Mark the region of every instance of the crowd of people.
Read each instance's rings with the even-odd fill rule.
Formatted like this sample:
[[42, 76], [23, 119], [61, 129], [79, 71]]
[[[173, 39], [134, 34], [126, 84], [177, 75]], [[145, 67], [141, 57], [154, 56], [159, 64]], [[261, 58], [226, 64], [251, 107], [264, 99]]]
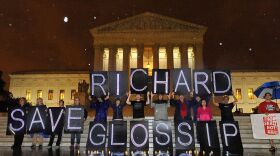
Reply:
[[[209, 121], [213, 120], [213, 116], [212, 109], [209, 103], [212, 102], [214, 106], [218, 107], [221, 112], [221, 121], [229, 122], [234, 121], [234, 116], [232, 111], [238, 101], [234, 94], [233, 95], [232, 101], [229, 95], [224, 95], [218, 103], [214, 95], [205, 97], [195, 96], [191, 93], [187, 98], [183, 95], [177, 95], [173, 92], [167, 95], [159, 94], [153, 94], [149, 92], [144, 96], [140, 94], [135, 94], [133, 99], [130, 91], [127, 95], [126, 100], [122, 100], [121, 98], [116, 98], [112, 101], [109, 92], [106, 96], [97, 98], [89, 97], [90, 103], [90, 108], [95, 110], [94, 122], [107, 122], [108, 110], [110, 106], [113, 111], [113, 120], [121, 120], [124, 118], [123, 109], [126, 105], [131, 105], [133, 110], [132, 115], [134, 120], [145, 118], [145, 107], [150, 104], [153, 109], [154, 107], [154, 120], [168, 120], [168, 107], [175, 107], [174, 118], [174, 123], [177, 124], [183, 121], [191, 120], [195, 123], [198, 121]], [[270, 93], [266, 93], [264, 96], [265, 101], [259, 104], [258, 108], [258, 112], [264, 114], [275, 113], [279, 111], [278, 104], [272, 101], [272, 97]], [[48, 136], [43, 133], [36, 133], [31, 135], [32, 139], [31, 149], [35, 149], [37, 144], [39, 149], [43, 149], [43, 138]], [[71, 133], [71, 144], [70, 148], [79, 148], [81, 136], [81, 133]], [[22, 143], [24, 138], [24, 134], [14, 135], [14, 142], [13, 149], [21, 148]], [[27, 103], [25, 98], [19, 98], [18, 105], [27, 111], [30, 106]], [[57, 134], [58, 136], [56, 144], [56, 148], [59, 148], [63, 133], [63, 129], [61, 129], [60, 133]], [[35, 106], [48, 108], [44, 104], [42, 98], [38, 98]], [[51, 134], [47, 148], [52, 148], [55, 136], [55, 134]], [[81, 105], [78, 97], [74, 98], [73, 106], [77, 106]], [[276, 151], [273, 140], [270, 140], [271, 147], [269, 151]], [[64, 107], [64, 101], [60, 99], [58, 107]], [[84, 119], [85, 121], [87, 118], [87, 112], [85, 108]]]

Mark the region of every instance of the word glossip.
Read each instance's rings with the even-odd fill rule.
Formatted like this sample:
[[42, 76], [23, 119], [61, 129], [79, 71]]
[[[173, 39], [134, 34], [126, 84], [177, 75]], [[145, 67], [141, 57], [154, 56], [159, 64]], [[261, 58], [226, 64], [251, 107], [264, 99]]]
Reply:
[[[174, 149], [177, 153], [183, 153], [190, 152], [195, 150], [195, 144], [194, 123], [191, 121], [185, 121], [177, 123], [172, 127], [172, 121], [156, 120], [133, 120], [129, 121], [121, 120], [114, 120], [107, 123], [103, 122], [90, 122], [89, 127], [87, 143], [87, 149], [102, 153], [108, 152], [113, 153], [120, 153], [127, 154], [127, 137], [129, 134], [129, 150], [130, 154], [138, 155], [136, 153], [148, 153], [150, 147], [150, 143], [152, 142], [154, 155], [157, 155], [161, 153], [172, 155]], [[7, 134], [30, 134], [43, 132], [46, 134], [58, 134], [64, 126], [64, 133], [70, 133], [76, 132], [83, 133], [84, 113], [83, 107], [73, 106], [66, 107], [66, 109], [59, 107], [49, 107], [46, 112], [46, 107], [34, 106], [29, 109], [27, 115], [24, 109], [15, 107], [9, 111]], [[209, 122], [198, 121], [196, 124], [197, 131], [196, 135], [200, 145], [200, 149], [206, 152], [220, 152], [220, 146], [216, 121], [207, 121]], [[231, 153], [243, 153], [243, 149], [239, 129], [238, 122], [219, 122], [220, 133], [223, 146], [223, 150], [229, 151]], [[172, 136], [172, 132], [173, 128], [175, 132], [175, 136]], [[175, 145], [173, 148], [173, 138], [175, 138]], [[149, 138], [151, 132], [153, 137], [153, 139]], [[130, 125], [128, 130], [127, 128], [128, 121]]]

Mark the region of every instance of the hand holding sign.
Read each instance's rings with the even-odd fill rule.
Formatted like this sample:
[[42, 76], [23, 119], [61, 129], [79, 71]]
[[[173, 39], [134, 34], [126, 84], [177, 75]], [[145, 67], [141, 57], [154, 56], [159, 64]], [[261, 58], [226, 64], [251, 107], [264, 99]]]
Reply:
[[105, 96], [104, 100], [108, 100], [110, 97], [109, 98], [110, 92], [108, 92], [106, 98]]

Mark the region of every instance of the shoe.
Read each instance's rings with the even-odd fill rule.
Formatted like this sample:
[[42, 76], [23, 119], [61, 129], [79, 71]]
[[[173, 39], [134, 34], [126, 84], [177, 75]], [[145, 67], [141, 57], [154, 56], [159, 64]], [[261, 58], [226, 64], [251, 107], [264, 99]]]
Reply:
[[271, 152], [275, 152], [276, 150], [276, 148], [274, 146], [270, 146], [272, 147], [268, 150]]
[[[48, 149], [53, 148], [51, 147], [53, 146], [49, 145], [45, 147]], [[39, 147], [40, 147], [40, 146], [39, 145]]]
[[42, 145], [39, 145], [39, 146], [40, 151], [43, 147]]
[[79, 149], [80, 147], [79, 143], [78, 145], [77, 143], [75, 146], [75, 149]]
[[16, 150], [14, 149], [18, 150], [16, 149], [21, 149], [21, 146], [17, 146], [13, 145], [12, 147], [11, 145], [11, 149]]
[[58, 149], [60, 148], [60, 145], [56, 145], [55, 148]]
[[35, 149], [36, 147], [37, 146], [33, 144], [31, 147], [31, 149]]

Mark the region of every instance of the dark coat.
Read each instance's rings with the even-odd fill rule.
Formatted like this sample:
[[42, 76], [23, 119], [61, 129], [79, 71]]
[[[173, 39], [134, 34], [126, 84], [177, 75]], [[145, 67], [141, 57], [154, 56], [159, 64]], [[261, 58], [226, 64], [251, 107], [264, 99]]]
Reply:
[[170, 105], [174, 107], [175, 107], [174, 120], [175, 123], [179, 123], [183, 121], [190, 120], [191, 120], [191, 118], [188, 110], [190, 106], [190, 102], [191, 101], [187, 100], [184, 101], [186, 105], [187, 111], [186, 109], [187, 113], [187, 115], [184, 119], [181, 115], [181, 105], [180, 100], [176, 100], [172, 99], [170, 101]]
[[107, 119], [107, 114], [110, 103], [110, 101], [108, 100], [106, 100], [102, 102], [97, 101], [92, 103], [91, 103], [90, 107], [93, 109], [95, 109], [96, 113], [95, 112], [95, 117], [94, 121], [97, 122], [101, 122], [105, 121], [106, 123]]
[[116, 106], [116, 104], [111, 104], [111, 106], [113, 110], [113, 120], [116, 119], [123, 119], [123, 109], [125, 105], [125, 103], [120, 103], [119, 106]]

